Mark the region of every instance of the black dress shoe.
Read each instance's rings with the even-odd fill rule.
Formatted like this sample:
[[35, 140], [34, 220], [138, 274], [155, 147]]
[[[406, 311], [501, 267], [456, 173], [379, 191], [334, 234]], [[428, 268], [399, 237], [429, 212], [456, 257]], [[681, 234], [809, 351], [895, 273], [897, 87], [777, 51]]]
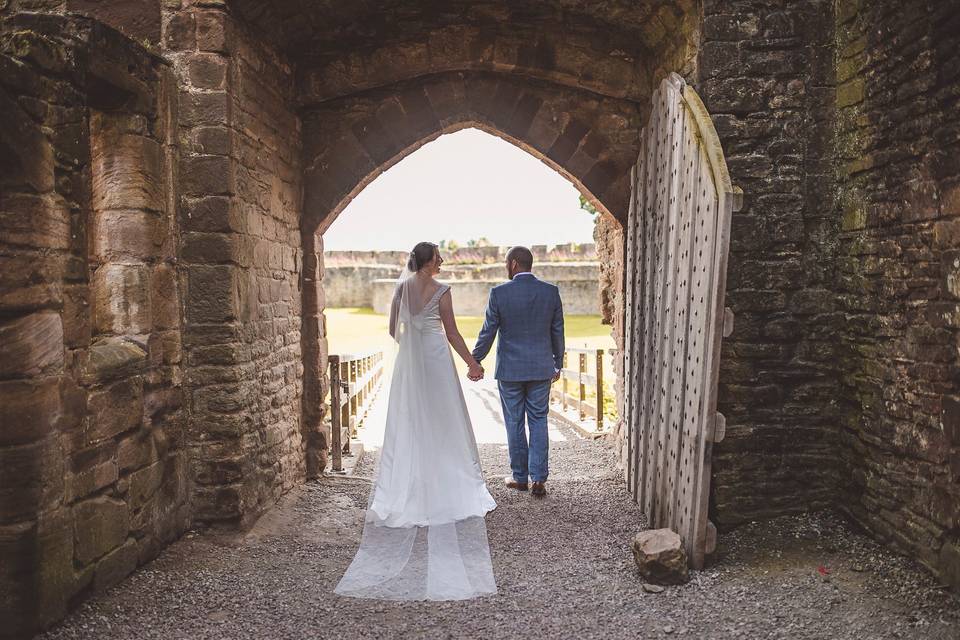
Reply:
[[532, 483], [531, 494], [536, 497], [543, 497], [546, 495], [545, 482], [535, 481]]
[[528, 484], [519, 482], [512, 477], [509, 476], [504, 478], [505, 485], [509, 488], [514, 489], [521, 491], [525, 491], [528, 490]]

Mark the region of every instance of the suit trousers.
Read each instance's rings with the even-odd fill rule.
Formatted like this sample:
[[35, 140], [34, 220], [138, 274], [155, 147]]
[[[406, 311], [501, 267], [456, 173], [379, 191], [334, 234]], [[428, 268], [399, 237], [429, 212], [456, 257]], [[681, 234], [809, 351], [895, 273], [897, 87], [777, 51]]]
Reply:
[[[549, 395], [552, 380], [548, 379], [533, 381], [507, 381], [497, 380], [506, 429], [511, 467], [514, 479], [521, 483], [528, 483], [528, 478], [535, 482], [545, 482], [548, 476], [548, 433], [547, 418], [549, 410]], [[529, 442], [527, 434], [529, 429]]]

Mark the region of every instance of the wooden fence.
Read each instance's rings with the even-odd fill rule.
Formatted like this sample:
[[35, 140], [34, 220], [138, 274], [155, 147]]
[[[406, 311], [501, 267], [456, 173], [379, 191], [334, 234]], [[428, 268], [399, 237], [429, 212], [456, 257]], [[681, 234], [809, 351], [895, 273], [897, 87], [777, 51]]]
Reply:
[[329, 360], [332, 472], [342, 471], [342, 454], [350, 454], [350, 441], [352, 436], [356, 435], [378, 391], [382, 381], [383, 365], [383, 351], [378, 351], [360, 355], [330, 355]]
[[[551, 387], [551, 401], [561, 405], [564, 415], [569, 407], [576, 407], [580, 423], [585, 423], [589, 417], [594, 419], [594, 429], [589, 430], [595, 434], [604, 432], [604, 396], [603, 365], [604, 349], [569, 348], [564, 351], [564, 367], [561, 371], [560, 379]], [[595, 390], [595, 400], [592, 404], [588, 399], [588, 390]], [[571, 357], [576, 363], [576, 368], [571, 368]]]

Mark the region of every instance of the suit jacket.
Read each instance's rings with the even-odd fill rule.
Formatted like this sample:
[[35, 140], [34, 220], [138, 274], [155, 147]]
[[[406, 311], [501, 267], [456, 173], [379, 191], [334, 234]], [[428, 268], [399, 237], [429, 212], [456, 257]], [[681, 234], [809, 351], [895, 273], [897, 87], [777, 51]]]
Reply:
[[563, 365], [564, 343], [564, 326], [561, 297], [557, 286], [540, 280], [531, 274], [516, 274], [512, 280], [491, 289], [483, 326], [472, 354], [480, 362], [489, 352], [494, 339], [499, 331], [495, 378], [502, 381], [530, 381], [551, 379]]

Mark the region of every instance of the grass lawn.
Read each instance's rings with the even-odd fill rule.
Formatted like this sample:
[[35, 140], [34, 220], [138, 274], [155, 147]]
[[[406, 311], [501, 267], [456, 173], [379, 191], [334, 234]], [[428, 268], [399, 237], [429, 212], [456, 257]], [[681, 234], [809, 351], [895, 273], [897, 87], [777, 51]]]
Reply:
[[[337, 308], [325, 310], [327, 333], [330, 353], [356, 353], [383, 349], [391, 352], [393, 343], [388, 333], [388, 319], [386, 315], [378, 314], [369, 308]], [[567, 315], [565, 319], [565, 339], [568, 347], [577, 347], [610, 349], [615, 347], [609, 325], [602, 325], [600, 315]], [[457, 324], [468, 345], [472, 348], [482, 325], [483, 318], [476, 316], [457, 316]]]
[[[329, 354], [357, 354], [380, 350], [384, 351], [386, 371], [391, 371], [395, 352], [395, 345], [388, 333], [388, 319], [386, 315], [378, 314], [369, 308], [335, 308], [325, 310]], [[565, 339], [567, 347], [598, 349], [614, 349], [615, 345], [608, 325], [603, 325], [599, 315], [566, 315], [565, 320]], [[468, 346], [472, 350], [484, 318], [478, 316], [457, 316], [458, 327]], [[614, 376], [612, 358], [604, 357], [605, 411], [610, 416], [614, 412], [613, 389]], [[488, 377], [492, 375], [496, 345], [495, 343], [485, 363]], [[454, 360], [459, 371], [465, 375], [466, 367], [455, 353]], [[576, 362], [569, 362], [568, 367], [576, 368]]]

